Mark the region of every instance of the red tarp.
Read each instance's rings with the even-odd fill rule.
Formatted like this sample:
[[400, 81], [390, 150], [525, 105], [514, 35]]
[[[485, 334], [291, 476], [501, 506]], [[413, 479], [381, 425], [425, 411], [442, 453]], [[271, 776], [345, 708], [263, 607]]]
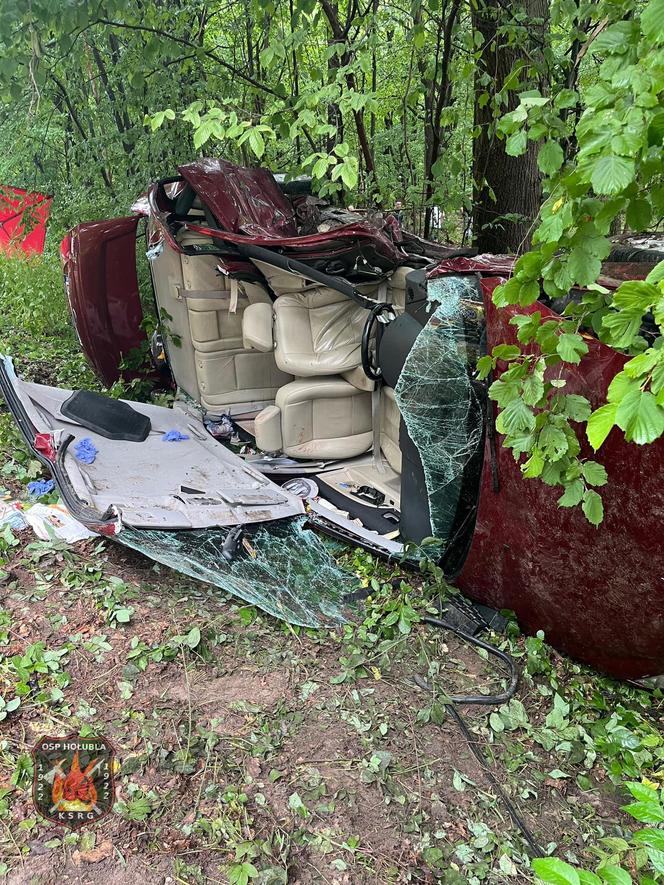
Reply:
[[27, 254], [43, 252], [46, 230], [46, 225], [52, 200], [51, 196], [37, 192], [30, 192], [23, 189], [0, 184], [0, 250], [7, 252], [19, 249]]

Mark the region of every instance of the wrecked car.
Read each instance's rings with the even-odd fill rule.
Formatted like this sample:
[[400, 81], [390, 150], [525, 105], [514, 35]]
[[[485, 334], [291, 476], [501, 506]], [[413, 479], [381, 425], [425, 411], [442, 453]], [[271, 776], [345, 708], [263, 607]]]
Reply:
[[[97, 374], [107, 386], [118, 380], [130, 354], [147, 346], [137, 269], [137, 242], [147, 255], [161, 332], [152, 344], [156, 370], [170, 372], [178, 393], [171, 408], [28, 383], [18, 377], [8, 356], [0, 364], [0, 388], [29, 446], [51, 472], [69, 510], [84, 524], [192, 577], [208, 581], [294, 624], [327, 626], [356, 618], [357, 580], [339, 565], [321, 535], [389, 557], [403, 557], [406, 543], [438, 538], [444, 572], [468, 597], [493, 607], [514, 609], [524, 629], [543, 630], [554, 647], [617, 676], [631, 678], [664, 673], [664, 571], [656, 528], [664, 505], [658, 476], [664, 454], [662, 443], [637, 448], [614, 430], [600, 453], [611, 479], [604, 496], [606, 519], [599, 533], [578, 511], [558, 509], [555, 490], [525, 479], [496, 434], [494, 408], [476, 371], [477, 360], [498, 343], [515, 341], [510, 311], [495, 308], [491, 293], [511, 272], [512, 260], [428, 243], [379, 214], [362, 216], [325, 206], [297, 182], [281, 183], [266, 169], [246, 169], [218, 159], [181, 165], [178, 176], [156, 182], [127, 217], [78, 225], [61, 244], [67, 296], [79, 338]], [[609, 381], [627, 359], [588, 335], [589, 352], [579, 366], [564, 366], [569, 389], [601, 405]], [[553, 314], [551, 305], [537, 303], [542, 315]], [[614, 265], [616, 276], [631, 269]]]

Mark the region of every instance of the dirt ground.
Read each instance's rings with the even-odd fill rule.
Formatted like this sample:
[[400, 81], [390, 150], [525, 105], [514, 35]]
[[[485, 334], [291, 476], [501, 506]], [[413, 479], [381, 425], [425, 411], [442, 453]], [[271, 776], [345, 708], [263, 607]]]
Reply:
[[[411, 679], [415, 673], [433, 673], [442, 689], [487, 692], [503, 684], [495, 666], [459, 641], [418, 624], [395, 642], [389, 652], [366, 653], [362, 668], [351, 668], [347, 635], [293, 629], [205, 585], [182, 577], [120, 546], [88, 540], [70, 548], [39, 542], [24, 532], [13, 550], [0, 594], [5, 627], [0, 627], [0, 695], [10, 697], [17, 681], [14, 655], [41, 661], [45, 651], [65, 650], [35, 670], [19, 708], [0, 723], [0, 848], [8, 885], [220, 883], [331, 883], [531, 882], [526, 843], [453, 718]], [[600, 760], [591, 728], [605, 713], [581, 700], [561, 721], [552, 716], [557, 697], [591, 698], [599, 678], [544, 648], [540, 659], [520, 635], [509, 640], [523, 674], [515, 703], [501, 709], [461, 707], [487, 762], [541, 847], [573, 860], [584, 858], [595, 839], [624, 832], [623, 797], [609, 776], [609, 757]], [[66, 734], [86, 726], [112, 740], [120, 760], [115, 811], [93, 827], [71, 834], [37, 816], [32, 802], [30, 749], [41, 734]], [[604, 680], [624, 701], [638, 694]]]

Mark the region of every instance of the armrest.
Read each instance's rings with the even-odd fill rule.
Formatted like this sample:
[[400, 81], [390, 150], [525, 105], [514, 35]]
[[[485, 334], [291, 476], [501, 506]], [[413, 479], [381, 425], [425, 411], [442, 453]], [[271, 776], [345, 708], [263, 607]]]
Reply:
[[248, 305], [244, 311], [242, 321], [243, 348], [266, 352], [271, 352], [274, 348], [272, 329], [273, 312], [271, 303], [258, 302]]

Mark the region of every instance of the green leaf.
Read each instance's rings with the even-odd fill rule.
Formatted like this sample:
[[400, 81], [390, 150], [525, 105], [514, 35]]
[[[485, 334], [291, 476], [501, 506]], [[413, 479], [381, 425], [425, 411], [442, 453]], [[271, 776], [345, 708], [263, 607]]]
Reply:
[[602, 486], [606, 484], [608, 480], [607, 472], [604, 466], [594, 461], [585, 461], [582, 465], [582, 471], [584, 479], [589, 485], [596, 486]]
[[601, 157], [595, 164], [591, 178], [592, 187], [597, 195], [609, 195], [618, 193], [623, 190], [632, 182], [635, 172], [635, 165], [633, 160], [611, 155]]
[[634, 27], [632, 19], [625, 21], [619, 21], [611, 25], [600, 33], [596, 40], [591, 45], [591, 51], [594, 53], [603, 54], [609, 52], [626, 52], [629, 45], [632, 39]]
[[622, 283], [613, 296], [613, 305], [623, 310], [644, 312], [657, 302], [661, 296], [659, 289], [650, 282], [635, 280], [631, 280]]
[[587, 871], [579, 870], [579, 878], [581, 885], [601, 885], [601, 881], [599, 877], [594, 873]]
[[[544, 457], [543, 454], [539, 448], [535, 448], [532, 452], [530, 456], [521, 467], [522, 473], [525, 478], [535, 478], [541, 475], [545, 465]], [[511, 446], [516, 456], [518, 449], [516, 446]]]
[[612, 346], [616, 348], [626, 348], [630, 346], [640, 330], [643, 314], [642, 310], [637, 312], [624, 310], [612, 311], [604, 315], [602, 319], [602, 327], [609, 335], [609, 341]]
[[134, 609], [130, 607], [126, 608], [119, 608], [114, 610], [113, 614], [117, 622], [124, 623], [128, 623], [134, 613]]
[[648, 828], [636, 832], [633, 837], [634, 841], [656, 849], [660, 851], [664, 851], [664, 831]]
[[539, 435], [538, 446], [549, 460], [555, 461], [560, 459], [568, 450], [569, 446], [567, 437], [562, 429], [551, 424], [546, 424]]
[[256, 157], [260, 159], [263, 155], [265, 151], [265, 143], [262, 133], [256, 128], [251, 128], [248, 138], [249, 146]]
[[201, 633], [199, 627], [193, 627], [186, 636], [185, 640], [187, 645], [192, 649], [196, 648], [199, 644], [201, 640]]
[[501, 344], [493, 348], [492, 353], [492, 357], [497, 360], [501, 360], [508, 361], [516, 359], [521, 356], [521, 350], [518, 346], [514, 345]]
[[520, 393], [520, 388], [517, 381], [505, 381], [498, 379], [492, 383], [489, 389], [489, 395], [492, 400], [496, 401], [498, 405], [502, 408], [506, 406], [512, 401], [519, 397]]
[[654, 285], [658, 283], [664, 279], [664, 260], [662, 260], [650, 271], [646, 278], [646, 282]]
[[583, 482], [580, 480], [574, 480], [574, 481], [566, 485], [564, 493], [558, 500], [558, 506], [563, 507], [571, 507], [576, 506], [581, 502], [585, 490]]
[[505, 147], [505, 153], [511, 156], [520, 156], [526, 151], [527, 143], [527, 134], [525, 130], [522, 130], [511, 135], [507, 140]]
[[549, 140], [540, 148], [537, 159], [537, 163], [540, 170], [546, 175], [551, 176], [560, 169], [564, 160], [564, 153], [561, 147], [557, 142]]
[[627, 209], [626, 216], [627, 224], [633, 231], [637, 232], [646, 231], [650, 225], [652, 214], [651, 206], [648, 200], [644, 199], [633, 199], [630, 203]]
[[661, 31], [664, 20], [664, 0], [650, 0], [641, 14], [640, 23], [642, 33], [650, 37], [656, 37]]
[[591, 413], [591, 407], [589, 401], [581, 395], [569, 394], [564, 397], [563, 406], [565, 415], [571, 420], [577, 422], [587, 421]]
[[619, 867], [612, 865], [607, 865], [598, 870], [603, 882], [607, 883], [607, 885], [632, 885], [633, 880], [630, 874], [625, 870]]
[[591, 489], [584, 493], [582, 508], [587, 520], [592, 524], [597, 526], [603, 521], [604, 515], [603, 503], [600, 495]]
[[579, 333], [562, 333], [559, 337], [556, 351], [564, 361], [574, 364], [579, 364], [581, 360], [581, 356], [588, 352], [588, 346]]
[[664, 409], [658, 405], [652, 393], [638, 388], [629, 392], [619, 403], [615, 417], [615, 422], [625, 433], [626, 440], [641, 445], [652, 442], [664, 433]]
[[570, 865], [558, 858], [552, 857], [545, 858], [537, 858], [533, 860], [532, 867], [538, 878], [547, 885], [580, 885], [580, 880], [577, 871]]
[[479, 380], [485, 380], [488, 376], [492, 369], [493, 365], [491, 357], [489, 355], [485, 355], [478, 360], [476, 366]]
[[539, 374], [530, 374], [523, 380], [522, 393], [523, 399], [528, 405], [535, 406], [541, 400], [544, 395], [544, 384], [542, 378]]
[[660, 823], [664, 822], [664, 808], [657, 802], [635, 802], [622, 807], [622, 809], [628, 813], [637, 820], [646, 823]]
[[568, 259], [567, 267], [573, 279], [581, 286], [585, 286], [595, 282], [601, 271], [601, 259], [588, 251], [584, 244], [575, 247], [571, 252]]
[[517, 433], [524, 430], [532, 430], [535, 425], [535, 418], [531, 410], [522, 398], [518, 397], [509, 403], [499, 414], [496, 421], [496, 427], [499, 433], [504, 434], [510, 434]]

